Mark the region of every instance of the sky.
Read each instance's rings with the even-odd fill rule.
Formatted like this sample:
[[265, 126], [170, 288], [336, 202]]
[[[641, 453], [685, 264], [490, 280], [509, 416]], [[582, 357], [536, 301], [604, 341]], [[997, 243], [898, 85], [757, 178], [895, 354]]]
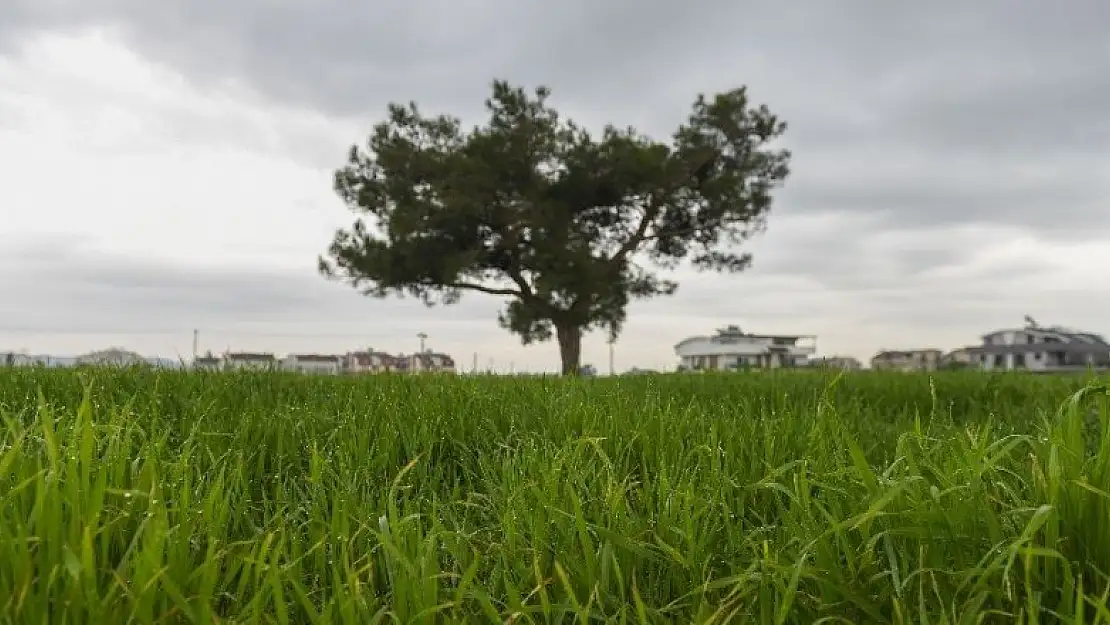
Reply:
[[[64, 355], [119, 345], [150, 356], [191, 357], [194, 328], [202, 351], [343, 352], [360, 347], [411, 353], [426, 332], [428, 347], [454, 355], [461, 366], [533, 372], [558, 368], [555, 344], [525, 347], [496, 324], [501, 299], [473, 293], [451, 308], [428, 308], [412, 299], [372, 300], [317, 275], [316, 258], [354, 218], [331, 189], [331, 175], [392, 102], [416, 101], [428, 113], [449, 113], [478, 124], [492, 79], [552, 88], [551, 105], [587, 126], [628, 125], [663, 140], [682, 122], [696, 96], [743, 86], [789, 123], [783, 144], [794, 152], [792, 175], [776, 196], [766, 232], [747, 244], [754, 266], [736, 276], [675, 270], [681, 286], [675, 296], [634, 304], [614, 354], [616, 368], [673, 368], [675, 342], [733, 323], [751, 332], [816, 334], [819, 352], [868, 358], [880, 349], [968, 346], [992, 329], [1020, 325], [1026, 313], [1042, 322], [1110, 333], [1110, 2], [1070, 0], [1067, 11], [1038, 0], [939, 0], [928, 3], [816, 0], [539, 2], [418, 0], [373, 3], [350, 0], [3, 0], [0, 17], [0, 348]], [[607, 371], [609, 349], [602, 334], [586, 336], [582, 359]]]

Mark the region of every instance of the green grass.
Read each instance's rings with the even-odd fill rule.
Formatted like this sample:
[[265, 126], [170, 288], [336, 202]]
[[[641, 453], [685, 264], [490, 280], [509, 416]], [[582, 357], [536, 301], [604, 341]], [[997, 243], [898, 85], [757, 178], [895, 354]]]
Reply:
[[934, 376], [810, 373], [656, 376], [590, 380], [415, 377], [331, 378], [326, 377], [0, 369], [0, 621], [7, 623], [651, 623], [1110, 623], [1110, 390], [1095, 378], [947, 373]]

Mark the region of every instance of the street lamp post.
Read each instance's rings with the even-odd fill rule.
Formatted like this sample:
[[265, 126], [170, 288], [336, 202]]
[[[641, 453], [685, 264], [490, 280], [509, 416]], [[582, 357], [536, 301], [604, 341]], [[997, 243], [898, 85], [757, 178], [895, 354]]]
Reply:
[[425, 353], [425, 342], [428, 336], [425, 332], [420, 332], [416, 335], [420, 342], [418, 355], [414, 356], [412, 365], [412, 369], [415, 371], [417, 367], [418, 363], [423, 363], [422, 359]]

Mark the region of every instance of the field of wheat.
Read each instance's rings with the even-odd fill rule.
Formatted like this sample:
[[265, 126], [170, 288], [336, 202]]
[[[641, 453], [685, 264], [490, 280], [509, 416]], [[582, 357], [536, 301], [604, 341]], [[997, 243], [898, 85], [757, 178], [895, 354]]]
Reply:
[[1099, 378], [949, 373], [933, 375], [809, 372], [650, 376], [602, 379], [382, 376], [349, 379], [285, 375], [9, 368], [0, 372], [0, 619], [7, 623], [693, 623], [1110, 623], [1110, 389]]

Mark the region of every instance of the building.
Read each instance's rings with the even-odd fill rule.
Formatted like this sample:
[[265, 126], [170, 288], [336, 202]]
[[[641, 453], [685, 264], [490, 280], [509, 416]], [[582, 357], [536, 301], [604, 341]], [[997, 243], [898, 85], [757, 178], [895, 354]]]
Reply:
[[826, 357], [816, 358], [809, 361], [809, 366], [847, 370], [858, 370], [862, 369], [862, 363], [858, 359], [848, 356], [830, 356]]
[[192, 365], [193, 370], [218, 371], [223, 368], [223, 359], [213, 356], [210, 352], [204, 356], [194, 358]]
[[982, 345], [965, 348], [971, 363], [984, 370], [1024, 370], [1044, 372], [1082, 371], [1089, 368], [1110, 369], [1110, 344], [1102, 335], [1058, 326], [1041, 327], [1029, 317], [1024, 328], [997, 330], [982, 336]]
[[395, 355], [370, 349], [365, 351], [350, 352], [343, 358], [342, 367], [343, 372], [355, 374], [391, 372], [408, 373], [432, 372], [439, 373], [456, 373], [456, 363], [450, 355], [429, 350], [421, 353]]
[[376, 351], [372, 349], [350, 352], [343, 357], [343, 371], [347, 373], [379, 373], [397, 370], [398, 366], [397, 357], [385, 352]]
[[311, 374], [336, 375], [340, 373], [344, 359], [336, 355], [306, 354], [289, 354], [282, 360], [281, 368], [285, 370], [300, 373]]
[[137, 353], [114, 347], [103, 350], [92, 352], [76, 357], [76, 365], [111, 366], [118, 366], [123, 367], [148, 364], [147, 360]]
[[254, 353], [244, 352], [238, 353], [230, 352], [224, 354], [222, 360], [224, 369], [229, 370], [267, 370], [277, 368], [278, 362], [273, 353]]
[[875, 355], [871, 360], [871, 368], [875, 370], [921, 371], [936, 371], [942, 363], [943, 353], [940, 349], [927, 348], [925, 349], [899, 350], [884, 350]]
[[714, 370], [732, 370], [746, 368], [773, 368], [804, 366], [816, 350], [816, 337], [812, 335], [769, 335], [744, 333], [736, 324], [717, 330], [714, 335], [688, 337], [674, 346], [675, 352], [680, 359], [679, 369], [687, 371]]
[[0, 352], [0, 366], [46, 366], [49, 359], [47, 356], [35, 356], [24, 353], [16, 352]]
[[968, 348], [959, 348], [948, 353], [943, 356], [941, 365], [945, 368], [957, 369], [973, 367], [973, 358], [976, 366], [979, 363], [976, 357], [972, 355]]
[[412, 355], [410, 358], [409, 370], [413, 372], [455, 373], [455, 363], [452, 357], [446, 354], [429, 351]]

